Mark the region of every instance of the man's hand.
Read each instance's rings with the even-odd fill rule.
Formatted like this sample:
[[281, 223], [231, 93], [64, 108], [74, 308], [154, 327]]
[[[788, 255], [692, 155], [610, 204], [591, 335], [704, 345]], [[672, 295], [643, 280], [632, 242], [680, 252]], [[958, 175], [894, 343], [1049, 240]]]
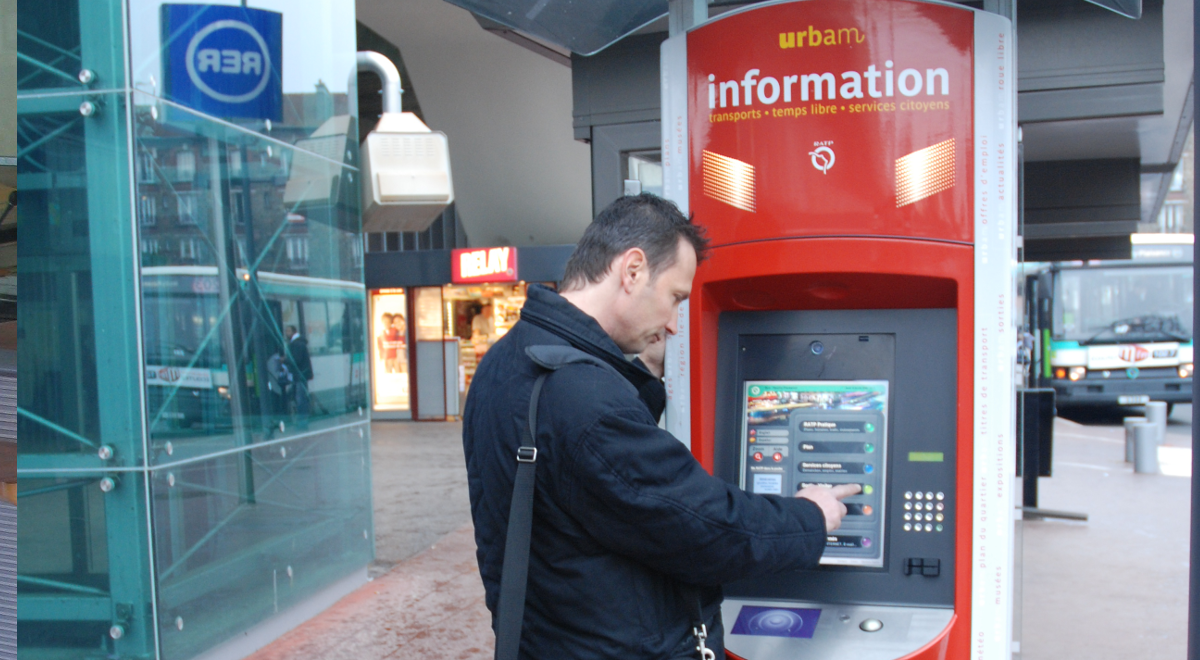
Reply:
[[657, 377], [662, 379], [664, 372], [665, 350], [665, 335], [659, 335], [639, 354], [639, 358], [645, 364], [649, 371]]
[[847, 497], [855, 495], [861, 492], [861, 486], [857, 484], [842, 484], [831, 487], [819, 486], [810, 486], [799, 491], [795, 497], [809, 499], [819, 506], [825, 518], [827, 532], [831, 532], [839, 528], [842, 520], [847, 512], [847, 507], [840, 501]]

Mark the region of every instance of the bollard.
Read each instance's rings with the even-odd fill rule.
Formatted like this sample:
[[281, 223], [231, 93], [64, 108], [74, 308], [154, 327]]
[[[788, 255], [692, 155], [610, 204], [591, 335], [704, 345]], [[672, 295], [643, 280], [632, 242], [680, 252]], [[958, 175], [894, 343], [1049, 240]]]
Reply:
[[1159, 473], [1157, 430], [1153, 423], [1147, 422], [1133, 425], [1134, 437], [1134, 467], [1136, 473], [1149, 474], [1155, 474]]
[[1165, 439], [1165, 434], [1167, 422], [1167, 411], [1168, 407], [1165, 402], [1156, 401], [1152, 401], [1145, 404], [1145, 415], [1147, 422], [1154, 424], [1156, 429], [1157, 436], [1156, 440], [1157, 444], [1162, 444]]
[[1146, 417], [1124, 417], [1125, 441], [1125, 462], [1130, 463], [1134, 463], [1134, 444], [1133, 425], [1140, 423], [1146, 423]]

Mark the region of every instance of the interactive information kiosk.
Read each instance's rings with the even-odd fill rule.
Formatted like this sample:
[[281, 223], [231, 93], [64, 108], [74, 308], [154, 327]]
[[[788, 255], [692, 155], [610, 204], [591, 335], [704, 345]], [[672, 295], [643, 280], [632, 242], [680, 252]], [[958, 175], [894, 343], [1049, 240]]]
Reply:
[[726, 653], [745, 660], [848, 658], [876, 660], [1010, 657], [1013, 498], [1013, 264], [1015, 260], [1016, 147], [1011, 26], [1006, 19], [956, 5], [906, 0], [811, 0], [762, 4], [717, 16], [662, 46], [665, 192], [709, 231], [711, 256], [698, 270], [690, 300], [668, 349], [668, 426], [712, 473], [749, 492], [787, 498], [808, 485], [860, 484], [863, 492], [846, 500], [849, 516], [829, 538], [818, 568], [725, 585]]

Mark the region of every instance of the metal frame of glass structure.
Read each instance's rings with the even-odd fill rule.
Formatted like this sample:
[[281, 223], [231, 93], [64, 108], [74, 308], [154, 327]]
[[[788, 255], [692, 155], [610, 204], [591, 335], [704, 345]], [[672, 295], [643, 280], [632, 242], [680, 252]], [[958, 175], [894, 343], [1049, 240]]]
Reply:
[[[321, 81], [353, 79], [355, 13], [349, 0], [333, 15], [311, 16], [322, 8], [287, 9], [289, 19], [323, 27], [310, 38], [334, 53], [328, 71], [315, 71], [305, 92], [285, 93], [283, 121], [231, 120], [198, 114], [168, 99], [156, 88], [157, 52], [147, 52], [137, 23], [158, 15], [160, 0], [51, 0], [18, 6], [18, 178], [22, 196], [20, 257], [19, 510], [19, 640], [22, 658], [190, 658], [278, 614], [365, 567], [373, 557], [366, 364], [366, 297], [362, 276], [355, 88], [332, 91]], [[297, 328], [307, 347], [288, 335], [287, 325]]]

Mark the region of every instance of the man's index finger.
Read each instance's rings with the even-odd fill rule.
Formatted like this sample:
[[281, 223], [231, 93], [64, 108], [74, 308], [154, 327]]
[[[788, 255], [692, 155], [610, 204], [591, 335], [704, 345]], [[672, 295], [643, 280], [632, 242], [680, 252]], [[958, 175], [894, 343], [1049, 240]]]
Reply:
[[839, 500], [849, 496], [855, 495], [861, 492], [863, 488], [858, 484], [840, 484], [832, 487], [831, 490], [833, 495]]

